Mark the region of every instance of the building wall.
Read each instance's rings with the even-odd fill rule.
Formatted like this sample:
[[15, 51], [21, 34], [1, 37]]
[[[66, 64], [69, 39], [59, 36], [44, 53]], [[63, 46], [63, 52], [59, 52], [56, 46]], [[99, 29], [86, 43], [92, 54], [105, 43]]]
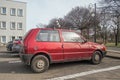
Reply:
[[[0, 22], [5, 21], [6, 23], [6, 29], [4, 29], [0, 28], [0, 40], [1, 38], [1, 36], [6, 36], [6, 42], [10, 41], [11, 40], [11, 36], [15, 36], [16, 39], [18, 36], [24, 36], [24, 35], [26, 31], [26, 3], [22, 2], [15, 1], [11, 0], [0, 0], [0, 8], [5, 7], [6, 7], [6, 15], [4, 15], [0, 13]], [[15, 8], [16, 9], [15, 13], [16, 11], [16, 15], [14, 16], [11, 15], [11, 8]], [[18, 16], [18, 9], [22, 9], [23, 11], [23, 16], [21, 17], [22, 16]], [[15, 22], [15, 28], [13, 31], [11, 28], [11, 22]], [[18, 23], [22, 23], [22, 29], [18, 29]], [[0, 41], [1, 43], [1, 40]]]

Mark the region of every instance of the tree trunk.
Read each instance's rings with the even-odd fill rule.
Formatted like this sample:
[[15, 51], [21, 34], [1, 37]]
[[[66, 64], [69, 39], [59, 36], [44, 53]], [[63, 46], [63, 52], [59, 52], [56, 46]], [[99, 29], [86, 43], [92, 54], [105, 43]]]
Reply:
[[118, 38], [116, 33], [115, 35], [115, 46], [119, 45], [118, 44]]

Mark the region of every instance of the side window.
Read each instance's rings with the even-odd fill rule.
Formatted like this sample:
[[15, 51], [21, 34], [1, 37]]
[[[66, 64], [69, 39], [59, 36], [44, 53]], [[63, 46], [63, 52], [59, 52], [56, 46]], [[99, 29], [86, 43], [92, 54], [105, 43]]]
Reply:
[[74, 32], [62, 32], [62, 34], [64, 42], [84, 42], [84, 41], [81, 37], [81, 36]]
[[58, 31], [52, 30], [41, 30], [38, 36], [37, 35], [37, 40], [40, 41], [46, 41], [55, 42], [59, 42], [60, 40], [59, 34]]

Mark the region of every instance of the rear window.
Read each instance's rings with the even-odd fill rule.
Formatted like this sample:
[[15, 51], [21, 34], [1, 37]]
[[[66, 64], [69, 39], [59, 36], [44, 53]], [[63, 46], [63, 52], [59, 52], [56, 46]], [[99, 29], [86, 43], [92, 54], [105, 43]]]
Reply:
[[47, 41], [52, 42], [59, 42], [60, 41], [59, 32], [56, 30], [41, 30], [38, 35], [37, 37], [37, 41], [46, 41], [49, 42]]

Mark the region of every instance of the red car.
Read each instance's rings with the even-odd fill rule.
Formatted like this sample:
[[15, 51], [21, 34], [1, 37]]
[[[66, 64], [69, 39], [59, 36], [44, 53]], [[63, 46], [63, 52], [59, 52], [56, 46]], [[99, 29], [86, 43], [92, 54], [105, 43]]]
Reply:
[[105, 55], [106, 53], [106, 47], [103, 45], [102, 45], [95, 43], [91, 42], [87, 42], [83, 37], [74, 31], [69, 30], [55, 29], [40, 28], [36, 28], [31, 30], [30, 30], [24, 38], [23, 43], [22, 42], [23, 47], [22, 47], [20, 55], [21, 59], [25, 64], [30, 65], [32, 70], [35, 72], [42, 72], [46, 71], [51, 63], [62, 62], [74, 61], [83, 60], [89, 60], [94, 64], [99, 64]]

